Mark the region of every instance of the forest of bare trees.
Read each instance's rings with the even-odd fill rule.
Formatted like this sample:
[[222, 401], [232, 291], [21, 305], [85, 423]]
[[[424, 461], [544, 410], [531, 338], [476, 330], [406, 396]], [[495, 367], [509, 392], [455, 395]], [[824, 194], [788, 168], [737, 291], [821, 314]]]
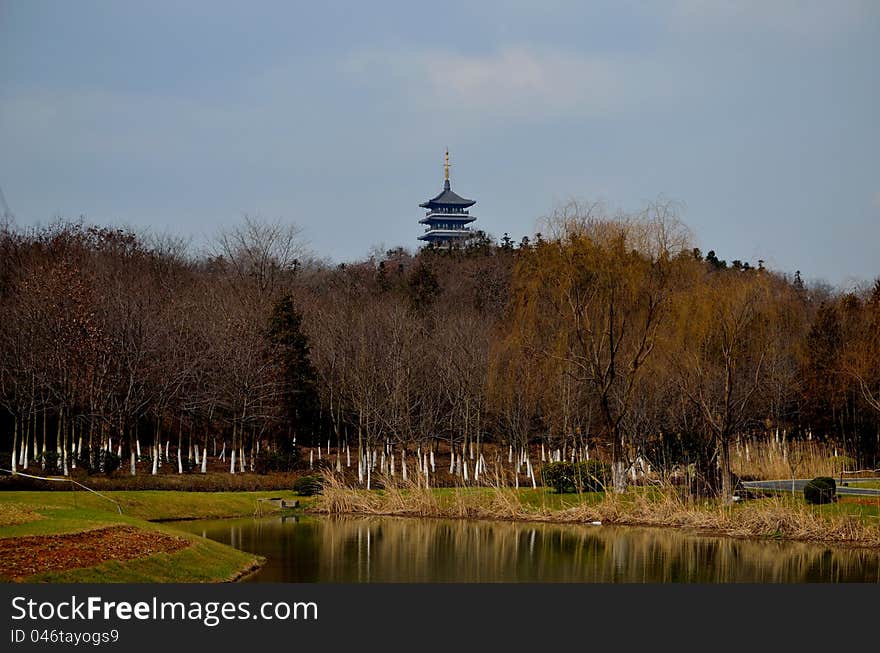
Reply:
[[455, 250], [391, 251], [353, 263], [329, 264], [310, 256], [294, 227], [250, 220], [219, 236], [205, 253], [194, 253], [181, 241], [62, 221], [41, 229], [2, 228], [0, 247], [0, 468], [66, 474], [120, 467], [116, 474], [194, 474], [221, 467], [229, 473], [287, 470], [322, 455], [331, 467], [357, 469], [357, 480], [368, 488], [377, 470], [395, 474], [436, 473], [441, 450], [449, 473], [463, 482], [476, 482], [499, 462], [515, 464], [534, 482], [533, 465], [557, 457], [602, 458], [612, 465], [612, 486], [621, 491], [636, 464], [666, 476], [685, 465], [708, 489], [731, 496], [731, 453], [768, 434], [791, 441], [823, 442], [855, 468], [877, 468], [880, 437], [880, 280], [857, 291], [840, 292], [762, 267], [699, 252], [671, 205], [653, 205], [638, 214], [608, 216], [600, 205], [570, 205], [554, 213], [541, 233], [518, 244], [481, 237]]

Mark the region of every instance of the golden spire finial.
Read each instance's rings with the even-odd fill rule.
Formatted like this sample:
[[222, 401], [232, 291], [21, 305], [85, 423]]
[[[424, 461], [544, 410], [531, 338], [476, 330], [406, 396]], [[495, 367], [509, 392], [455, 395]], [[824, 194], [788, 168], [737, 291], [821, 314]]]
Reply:
[[445, 156], [445, 181], [449, 181], [449, 151], [447, 146]]

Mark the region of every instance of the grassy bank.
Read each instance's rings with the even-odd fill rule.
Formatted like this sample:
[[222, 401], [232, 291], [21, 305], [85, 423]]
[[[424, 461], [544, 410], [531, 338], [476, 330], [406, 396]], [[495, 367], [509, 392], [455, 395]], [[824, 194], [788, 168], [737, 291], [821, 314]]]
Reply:
[[880, 503], [842, 501], [833, 505], [809, 506], [798, 496], [774, 496], [727, 505], [711, 500], [693, 502], [671, 489], [636, 489], [622, 495], [599, 493], [560, 495], [541, 489], [520, 490], [500, 487], [425, 489], [412, 485], [387, 482], [383, 490], [365, 491], [331, 481], [326, 484], [323, 496], [314, 504], [312, 510], [330, 514], [362, 514], [479, 519], [500, 519], [570, 523], [587, 523], [597, 521], [608, 524], [684, 528], [739, 537], [785, 539], [875, 547], [880, 545]]
[[[277, 504], [266, 499], [281, 498], [292, 502], [295, 498], [292, 492], [212, 493], [145, 491], [121, 491], [103, 493], [112, 501], [87, 492], [31, 492], [0, 492], [0, 542], [10, 550], [26, 551], [20, 569], [8, 564], [0, 580], [34, 582], [214, 582], [234, 580], [261, 565], [261, 558], [215, 542], [184, 533], [154, 520], [213, 518], [269, 514], [280, 509]], [[77, 566], [77, 561], [60, 559], [48, 564], [46, 557], [67, 555], [70, 548], [66, 545], [84, 533], [108, 547], [100, 563], [85, 567]], [[121, 559], [113, 544], [134, 537], [147, 554]], [[58, 566], [29, 574], [30, 562], [35, 567]], [[115, 504], [122, 506], [123, 513], [119, 514]]]
[[[152, 475], [147, 471], [143, 471], [134, 477], [120, 470], [109, 476], [99, 474], [89, 475], [80, 470], [72, 471], [72, 478], [93, 489], [100, 491], [125, 490], [156, 490], [198, 492], [246, 492], [283, 490], [290, 488], [295, 480], [301, 473], [275, 473], [267, 474], [245, 473], [229, 474], [228, 471], [213, 469], [206, 474], [192, 473], [185, 474], [163, 473]], [[5, 475], [0, 477], [0, 491], [66, 491], [74, 487], [72, 483], [40, 480], [19, 475], [15, 476]], [[28, 472], [37, 475], [51, 475], [57, 478], [59, 474], [48, 474], [37, 468]]]

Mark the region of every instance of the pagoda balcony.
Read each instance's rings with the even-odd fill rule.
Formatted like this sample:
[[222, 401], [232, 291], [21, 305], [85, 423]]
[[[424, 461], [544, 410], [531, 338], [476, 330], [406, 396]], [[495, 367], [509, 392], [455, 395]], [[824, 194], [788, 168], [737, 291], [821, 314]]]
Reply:
[[437, 209], [438, 208], [429, 209], [426, 214], [427, 216], [436, 215], [447, 216], [445, 215], [462, 216], [468, 216], [468, 209], [464, 208], [450, 207], [445, 207], [447, 208]]
[[444, 224], [437, 224], [433, 225], [427, 225], [425, 228], [425, 233], [434, 232], [469, 232], [471, 231], [470, 227], [464, 225]]
[[426, 229], [425, 233], [417, 238], [419, 240], [430, 242], [441, 242], [467, 238], [472, 232], [468, 227], [461, 227], [452, 229], [446, 228], [432, 228]]
[[432, 222], [441, 222], [458, 223], [462, 224], [476, 221], [476, 217], [465, 212], [461, 213], [429, 212], [419, 222], [423, 224], [429, 224]]

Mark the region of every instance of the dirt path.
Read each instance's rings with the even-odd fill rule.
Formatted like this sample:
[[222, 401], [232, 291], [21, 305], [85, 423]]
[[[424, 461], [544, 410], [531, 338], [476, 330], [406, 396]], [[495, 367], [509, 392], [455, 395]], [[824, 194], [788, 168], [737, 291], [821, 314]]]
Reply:
[[0, 576], [13, 581], [38, 573], [94, 566], [110, 560], [124, 561], [164, 552], [168, 553], [180, 550], [190, 545], [188, 540], [166, 534], [148, 531], [128, 526], [114, 526], [70, 534], [0, 538]]

